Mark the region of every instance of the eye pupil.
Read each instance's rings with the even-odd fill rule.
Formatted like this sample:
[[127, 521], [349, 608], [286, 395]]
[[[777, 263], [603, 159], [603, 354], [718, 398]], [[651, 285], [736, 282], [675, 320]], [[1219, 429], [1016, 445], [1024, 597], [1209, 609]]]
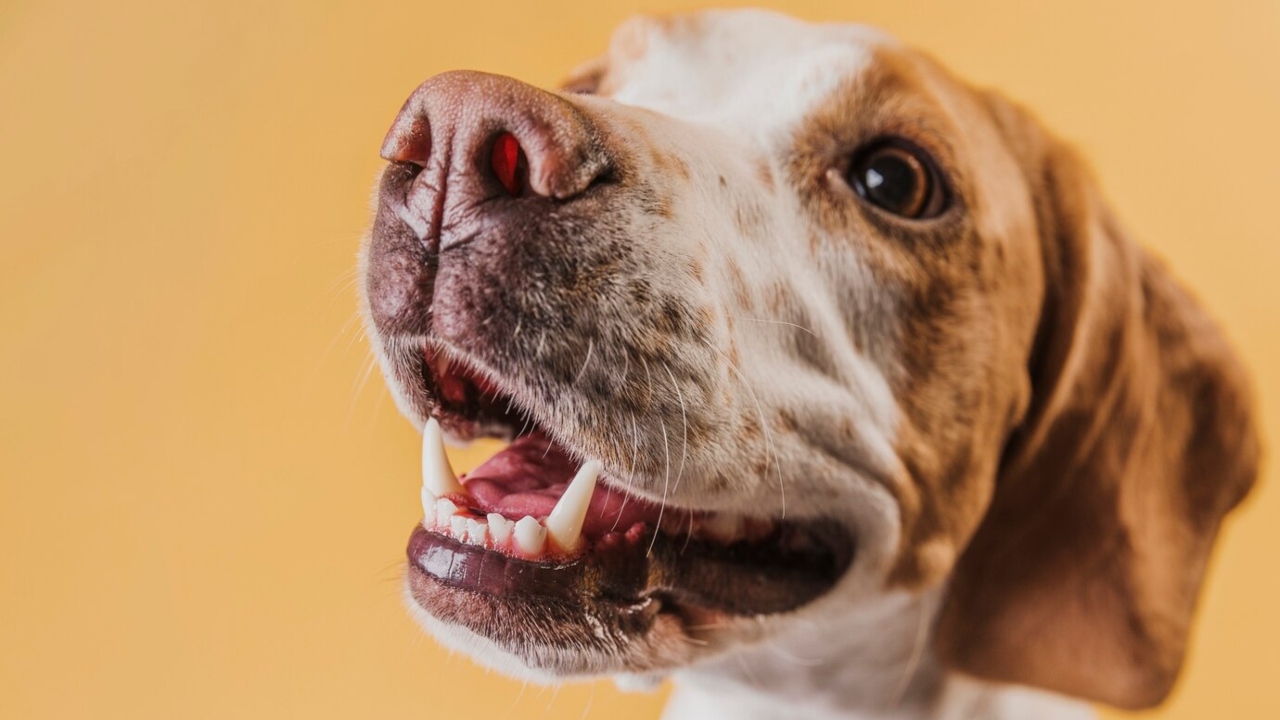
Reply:
[[938, 214], [942, 210], [941, 193], [926, 160], [921, 157], [922, 153], [894, 144], [880, 144], [856, 157], [849, 180], [860, 196], [872, 204], [891, 213], [910, 219], [922, 218]]

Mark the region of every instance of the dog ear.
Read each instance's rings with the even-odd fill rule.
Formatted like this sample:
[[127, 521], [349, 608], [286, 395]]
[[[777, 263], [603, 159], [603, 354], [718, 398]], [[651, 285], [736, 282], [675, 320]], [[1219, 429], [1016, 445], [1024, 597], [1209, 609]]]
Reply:
[[1105, 206], [1090, 175], [1073, 151], [1048, 135], [1027, 114], [994, 96], [986, 103], [1019, 159], [1035, 199], [1045, 278], [1045, 298], [1030, 365], [1033, 398], [1029, 412], [1005, 448], [990, 509], [954, 569], [934, 638], [939, 656], [951, 668], [986, 679], [1030, 685], [1127, 708], [1151, 707], [1167, 696], [1182, 664], [1190, 622], [1210, 551], [1223, 516], [1243, 498], [1255, 480], [1260, 450], [1248, 384], [1235, 356], [1212, 321], [1160, 264], [1127, 239]]

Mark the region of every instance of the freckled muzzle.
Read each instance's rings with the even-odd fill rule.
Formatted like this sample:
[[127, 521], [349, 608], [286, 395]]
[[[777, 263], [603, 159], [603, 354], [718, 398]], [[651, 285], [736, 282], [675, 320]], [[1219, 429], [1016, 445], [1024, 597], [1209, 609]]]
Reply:
[[[847, 528], [831, 521], [705, 512], [632, 491], [644, 473], [652, 490], [660, 465], [670, 478], [672, 458], [693, 457], [697, 443], [714, 439], [727, 411], [714, 382], [725, 374], [696, 302], [707, 293], [695, 277], [672, 271], [673, 252], [649, 239], [670, 233], [672, 217], [604, 139], [598, 123], [562, 97], [502, 77], [452, 72], [424, 83], [405, 104], [386, 139], [377, 215], [366, 252], [365, 292], [379, 356], [404, 412], [424, 426], [423, 523], [412, 532], [408, 552], [413, 601], [432, 616], [483, 635], [535, 666], [579, 672], [649, 668], [659, 655], [674, 663], [685, 658], [634, 650], [658, 634], [686, 634], [709, 617], [754, 616], [790, 612], [831, 590], [853, 560], [854, 542]], [[465, 477], [456, 477], [444, 456], [443, 434], [463, 439], [492, 435], [512, 444]], [[549, 659], [546, 648], [581, 649], [579, 660]], [[590, 649], [609, 653], [612, 665], [594, 667]]]

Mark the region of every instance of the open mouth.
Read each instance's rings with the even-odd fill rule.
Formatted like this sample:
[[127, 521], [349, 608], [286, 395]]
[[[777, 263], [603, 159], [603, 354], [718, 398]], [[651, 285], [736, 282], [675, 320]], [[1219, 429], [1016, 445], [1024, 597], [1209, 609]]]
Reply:
[[460, 362], [447, 362], [429, 347], [424, 352], [424, 380], [437, 403], [432, 412], [452, 427], [486, 428], [485, 433], [510, 437], [512, 443], [471, 472], [458, 478], [445, 457], [441, 427], [435, 417], [427, 421], [423, 436], [423, 523], [414, 529], [408, 548], [411, 593], [429, 613], [456, 616], [441, 595], [455, 590], [501, 604], [550, 602], [559, 607], [608, 608], [612, 611], [657, 607], [666, 612], [746, 616], [788, 612], [810, 602], [832, 588], [851, 562], [854, 548], [847, 529], [832, 521], [719, 513], [678, 507], [628, 493], [625, 480], [555, 439], [493, 381]]

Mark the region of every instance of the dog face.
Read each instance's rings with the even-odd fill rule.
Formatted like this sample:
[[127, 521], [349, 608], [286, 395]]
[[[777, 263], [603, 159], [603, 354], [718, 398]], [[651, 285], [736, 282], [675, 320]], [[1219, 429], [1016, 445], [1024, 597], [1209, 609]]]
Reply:
[[[440, 638], [509, 671], [546, 676], [671, 670], [857, 607], [868, 598], [952, 585], [934, 642], [941, 658], [958, 669], [1130, 706], [1162, 697], [1176, 671], [1200, 570], [1219, 519], [1252, 482], [1256, 447], [1241, 373], [1191, 302], [1115, 228], [1076, 160], [1020, 110], [951, 76], [929, 58], [865, 27], [809, 25], [766, 12], [712, 12], [666, 20], [637, 19], [619, 28], [605, 57], [585, 65], [558, 94], [477, 73], [450, 73], [425, 82], [406, 103], [387, 138], [375, 220], [362, 254], [370, 332], [402, 412], [422, 426], [434, 417], [455, 440], [490, 435], [513, 439], [512, 445], [455, 485], [427, 437], [426, 518], [409, 543], [411, 603]], [[1066, 646], [1083, 644], [1115, 662], [1107, 668], [1063, 671]], [[1155, 546], [1164, 562], [1194, 566], [1182, 575], [1149, 566]], [[1036, 622], [1067, 617], [1059, 638]]]

